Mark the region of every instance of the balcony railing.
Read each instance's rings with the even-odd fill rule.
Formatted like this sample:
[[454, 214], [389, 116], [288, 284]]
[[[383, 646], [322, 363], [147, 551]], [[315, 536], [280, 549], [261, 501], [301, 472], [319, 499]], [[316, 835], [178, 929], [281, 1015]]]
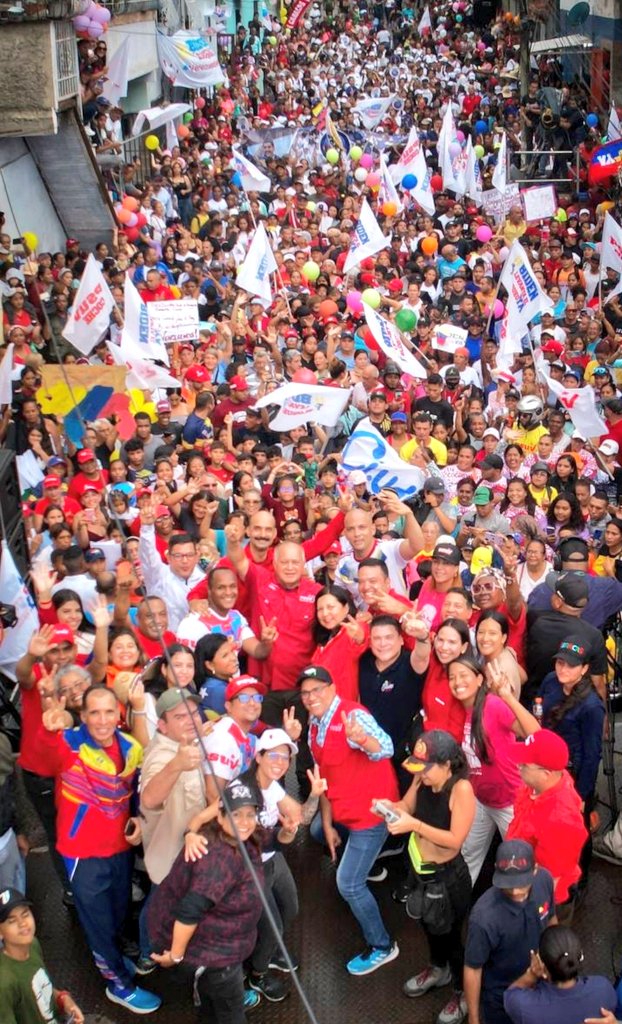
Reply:
[[78, 96], [80, 89], [76, 39], [75, 30], [70, 22], [53, 22], [52, 27], [55, 90], [57, 104], [63, 101]]
[[117, 15], [127, 13], [144, 11], [159, 10], [161, 5], [159, 0], [99, 0], [102, 6], [107, 7], [113, 15]]

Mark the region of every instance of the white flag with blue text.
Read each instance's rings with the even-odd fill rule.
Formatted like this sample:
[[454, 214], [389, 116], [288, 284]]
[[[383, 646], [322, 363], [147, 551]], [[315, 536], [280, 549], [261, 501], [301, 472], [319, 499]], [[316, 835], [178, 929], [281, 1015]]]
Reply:
[[388, 358], [396, 362], [402, 371], [415, 378], [425, 380], [427, 376], [427, 371], [414, 355], [404, 344], [400, 336], [400, 332], [396, 326], [381, 316], [366, 303], [363, 303], [367, 323], [374, 337], [381, 349]]
[[17, 620], [14, 626], [4, 630], [3, 638], [0, 644], [0, 669], [11, 679], [16, 680], [15, 669], [16, 664], [26, 651], [33, 633], [39, 630], [39, 620], [35, 603], [18, 570], [6, 540], [2, 540], [0, 567], [0, 594], [3, 600], [13, 605], [15, 609]]
[[133, 358], [148, 359], [156, 359], [169, 364], [169, 356], [166, 347], [156, 333], [150, 330], [148, 307], [142, 300], [139, 293], [128, 274], [126, 274], [124, 293], [124, 324], [121, 334], [121, 340], [120, 345], [124, 355], [128, 360]]
[[388, 246], [391, 240], [390, 236], [385, 237], [366, 199], [364, 199], [362, 204], [358, 221], [355, 228], [351, 244], [343, 269], [344, 274], [348, 273], [365, 259], [375, 254]]
[[402, 501], [415, 496], [422, 489], [425, 477], [421, 470], [403, 461], [396, 452], [370, 422], [368, 418], [363, 418], [356, 426], [341, 454], [341, 468], [349, 473], [355, 470], [361, 470], [365, 474], [370, 491], [376, 495], [384, 488], [392, 488]]
[[349, 401], [351, 390], [318, 385], [312, 385], [289, 382], [254, 403], [257, 409], [275, 405], [280, 407], [276, 417], [270, 421], [271, 429], [284, 432], [307, 423], [320, 423], [326, 426], [335, 426]]
[[272, 300], [272, 291], [270, 283], [270, 274], [276, 272], [277, 266], [275, 258], [263, 224], [260, 223], [255, 233], [245, 259], [239, 269], [236, 279], [236, 285], [250, 293], [258, 296], [269, 304]]
[[235, 147], [232, 147], [233, 161], [234, 171], [240, 176], [242, 187], [245, 191], [269, 192], [272, 188], [271, 179], [262, 172]]

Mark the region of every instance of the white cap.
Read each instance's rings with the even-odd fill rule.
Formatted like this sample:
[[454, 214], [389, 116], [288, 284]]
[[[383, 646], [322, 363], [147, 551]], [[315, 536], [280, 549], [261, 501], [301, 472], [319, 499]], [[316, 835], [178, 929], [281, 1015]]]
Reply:
[[571, 439], [578, 440], [585, 442], [586, 438], [582, 435], [580, 431], [576, 430], [571, 434]]
[[257, 740], [256, 751], [260, 752], [272, 750], [279, 746], [285, 745], [288, 746], [293, 754], [298, 754], [298, 747], [296, 743], [291, 740], [285, 730], [280, 728], [266, 729]]
[[483, 432], [483, 437], [491, 436], [500, 441], [500, 435], [499, 431], [494, 428], [490, 427]]
[[350, 473], [348, 478], [350, 485], [355, 486], [361, 484], [367, 484], [367, 479], [366, 474], [361, 470], [355, 470]]
[[604, 455], [609, 456], [617, 455], [619, 452], [619, 444], [615, 441], [611, 439], [605, 439], [600, 445], [598, 449], [599, 452]]

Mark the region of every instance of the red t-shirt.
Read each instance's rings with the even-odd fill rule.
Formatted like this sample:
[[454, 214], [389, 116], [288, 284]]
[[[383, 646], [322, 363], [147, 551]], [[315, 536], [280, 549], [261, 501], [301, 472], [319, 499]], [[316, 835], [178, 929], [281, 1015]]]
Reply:
[[69, 483], [68, 492], [69, 497], [78, 501], [84, 492], [84, 489], [88, 486], [96, 488], [100, 493], [104, 491], [109, 479], [109, 473], [105, 470], [100, 470], [98, 477], [94, 479], [87, 477], [83, 472], [77, 472]]
[[458, 743], [462, 743], [464, 735], [464, 726], [466, 715], [464, 707], [452, 694], [449, 685], [447, 667], [441, 664], [433, 650], [431, 654], [429, 666], [424, 681], [422, 693], [422, 707], [424, 714], [424, 729], [428, 731], [439, 729], [450, 733]]
[[[38, 690], [38, 684], [43, 674], [43, 664], [38, 662], [34, 665], [33, 672], [35, 679], [35, 684], [30, 690], [20, 686], [22, 713], [22, 726], [18, 762], [23, 769], [38, 775], [46, 776], [45, 766], [41, 765], [37, 738], [42, 726], [42, 716], [41, 697]], [[86, 662], [86, 656], [78, 654], [75, 659], [75, 663], [83, 666]]]
[[65, 521], [71, 526], [73, 518], [78, 512], [82, 511], [82, 506], [73, 498], [63, 495], [59, 501], [53, 503], [49, 498], [44, 497], [37, 502], [34, 509], [35, 515], [39, 515], [43, 516], [48, 508], [53, 504], [61, 507], [63, 511]]
[[303, 576], [296, 588], [289, 590], [284, 588], [274, 579], [266, 579], [267, 574], [265, 570], [251, 563], [246, 579], [251, 605], [250, 625], [256, 635], [261, 635], [261, 617], [266, 622], [277, 621], [279, 634], [268, 659], [261, 661], [249, 660], [249, 671], [258, 677], [273, 691], [294, 689], [299, 674], [310, 663], [315, 646], [312, 634], [315, 606], [315, 596], [321, 588], [319, 584]]
[[326, 645], [316, 647], [311, 658], [310, 664], [324, 667], [330, 674], [336, 685], [337, 695], [341, 698], [346, 700], [359, 701], [359, 659], [368, 647], [368, 639], [361, 644], [356, 644], [342, 626], [338, 633], [328, 641]]

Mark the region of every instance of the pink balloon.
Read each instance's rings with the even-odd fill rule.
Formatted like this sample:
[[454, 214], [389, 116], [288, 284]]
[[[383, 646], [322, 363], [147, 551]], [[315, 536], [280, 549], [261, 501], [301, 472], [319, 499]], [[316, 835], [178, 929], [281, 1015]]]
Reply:
[[353, 290], [346, 295], [346, 306], [354, 313], [360, 313], [363, 309], [363, 305], [360, 291]]
[[131, 213], [129, 219], [125, 222], [127, 227], [133, 228], [138, 226], [138, 215], [135, 213]]
[[73, 20], [73, 25], [74, 29], [78, 32], [88, 31], [91, 22], [89, 17], [85, 14], [81, 14], [76, 16]]
[[477, 50], [481, 52], [485, 51], [486, 47], [486, 45], [484, 41], [481, 40], [477, 42], [476, 46]]
[[317, 384], [317, 378], [313, 371], [303, 368], [295, 372], [292, 378], [292, 382], [303, 384]]
[[195, 108], [200, 110], [204, 108], [206, 102], [204, 97], [198, 96], [200, 97], [197, 97], [194, 104]]
[[102, 6], [97, 6], [94, 12], [91, 16], [92, 20], [97, 22], [103, 26], [109, 23], [111, 18], [111, 14], [109, 10]]
[[90, 20], [94, 20], [94, 15], [98, 8], [98, 4], [91, 2], [84, 13], [88, 15]]
[[496, 299], [493, 308], [493, 317], [496, 319], [500, 319], [503, 315], [505, 308], [503, 303], [500, 299]]
[[456, 138], [459, 142], [463, 142], [465, 140], [465, 136], [463, 132], [461, 130], [457, 130], [456, 133]]
[[371, 189], [379, 187], [381, 183], [381, 179], [379, 173], [373, 172], [368, 174], [365, 184]]
[[361, 157], [359, 163], [360, 166], [367, 170], [371, 169], [373, 165], [373, 159], [372, 155], [368, 153], [364, 153]]
[[486, 243], [490, 241], [493, 236], [493, 232], [489, 226], [484, 224], [479, 226], [476, 231], [476, 239], [482, 243]]
[[97, 21], [91, 20], [87, 29], [89, 38], [94, 39], [98, 39], [104, 33], [104, 29], [102, 25]]

